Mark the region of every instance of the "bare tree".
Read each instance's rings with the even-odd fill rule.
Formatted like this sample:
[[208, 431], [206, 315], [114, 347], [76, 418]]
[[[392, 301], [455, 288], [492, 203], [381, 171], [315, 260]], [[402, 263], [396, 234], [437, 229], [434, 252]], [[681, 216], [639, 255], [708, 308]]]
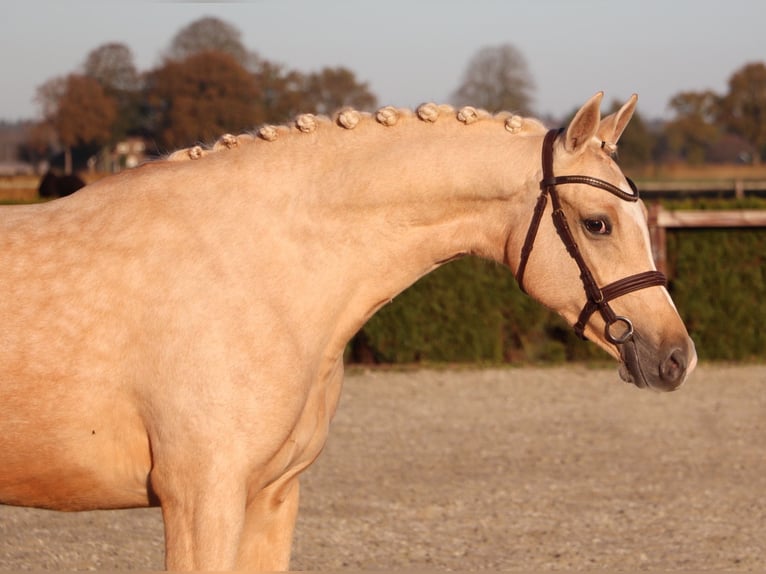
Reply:
[[139, 74], [134, 63], [133, 54], [128, 46], [118, 43], [107, 43], [93, 50], [88, 54], [84, 64], [84, 75], [98, 81], [108, 92], [117, 93], [136, 90], [139, 86]]
[[142, 116], [144, 105], [141, 91], [142, 87], [143, 77], [138, 71], [134, 62], [133, 54], [129, 47], [120, 43], [107, 43], [91, 51], [88, 55], [83, 66], [84, 75], [97, 81], [108, 95], [114, 99], [117, 105], [117, 117], [112, 127], [112, 140], [116, 142], [130, 133], [135, 133], [144, 122]]
[[175, 35], [167, 52], [168, 59], [180, 61], [198, 53], [215, 51], [225, 53], [231, 56], [242, 66], [251, 71], [257, 63], [257, 57], [248, 51], [242, 42], [240, 30], [235, 26], [216, 17], [205, 17], [191, 23], [183, 28]]
[[41, 109], [41, 114], [44, 120], [50, 124], [50, 120], [57, 114], [60, 100], [64, 97], [67, 87], [67, 77], [59, 76], [49, 79], [44, 83], [37, 87], [35, 100]]
[[534, 82], [523, 54], [512, 44], [484, 47], [471, 59], [463, 77], [462, 83], [451, 99], [457, 105], [472, 105], [493, 112], [505, 110], [526, 114], [531, 113], [532, 94], [535, 88]]

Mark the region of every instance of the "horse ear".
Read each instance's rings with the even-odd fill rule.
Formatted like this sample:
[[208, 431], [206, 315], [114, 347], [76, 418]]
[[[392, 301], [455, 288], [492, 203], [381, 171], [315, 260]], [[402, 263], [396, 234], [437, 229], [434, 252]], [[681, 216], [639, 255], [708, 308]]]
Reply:
[[629, 100], [616, 112], [603, 119], [597, 133], [599, 139], [611, 144], [616, 144], [633, 115], [635, 110], [638, 98], [637, 94], [633, 94]]
[[579, 153], [585, 149], [586, 145], [596, 134], [600, 124], [600, 107], [603, 96], [603, 92], [598, 92], [585, 103], [577, 112], [567, 128], [564, 143], [565, 149], [571, 153]]

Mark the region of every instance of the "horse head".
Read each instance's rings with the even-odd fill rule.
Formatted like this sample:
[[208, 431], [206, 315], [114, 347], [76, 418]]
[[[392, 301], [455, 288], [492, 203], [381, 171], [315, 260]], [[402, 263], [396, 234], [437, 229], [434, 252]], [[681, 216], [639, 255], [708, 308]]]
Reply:
[[[663, 390], [674, 390], [682, 384], [697, 362], [695, 347], [667, 291], [665, 277], [656, 270], [652, 256], [646, 210], [633, 183], [625, 177], [614, 160], [617, 143], [634, 112], [637, 98], [634, 94], [617, 112], [602, 119], [599, 111], [603, 94], [599, 93], [589, 100], [576, 114], [566, 129], [548, 132], [543, 143], [541, 169], [538, 173], [541, 190], [522, 250], [516, 275], [522, 288], [573, 324], [577, 333], [593, 341], [621, 361], [620, 376], [637, 386]], [[550, 224], [543, 215], [551, 211]]]

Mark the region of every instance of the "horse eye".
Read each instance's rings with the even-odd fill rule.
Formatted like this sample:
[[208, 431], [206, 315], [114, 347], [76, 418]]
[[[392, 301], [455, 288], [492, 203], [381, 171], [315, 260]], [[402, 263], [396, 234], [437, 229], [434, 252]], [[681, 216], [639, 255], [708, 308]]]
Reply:
[[587, 219], [583, 222], [586, 229], [589, 233], [596, 235], [609, 235], [611, 232], [611, 224], [607, 219], [595, 218], [593, 219]]

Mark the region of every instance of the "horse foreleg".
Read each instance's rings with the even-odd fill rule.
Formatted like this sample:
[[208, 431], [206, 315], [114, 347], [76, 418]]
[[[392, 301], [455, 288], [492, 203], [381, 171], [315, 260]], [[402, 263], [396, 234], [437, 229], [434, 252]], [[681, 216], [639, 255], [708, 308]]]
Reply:
[[294, 476], [283, 480], [277, 481], [253, 497], [247, 505], [246, 516], [237, 563], [237, 569], [264, 571], [281, 571], [289, 569], [289, 565], [293, 533], [299, 506], [299, 479]]
[[232, 570], [236, 564], [238, 550], [245, 520], [246, 491], [242, 487], [244, 480], [237, 481], [223, 472], [207, 480], [199, 472], [189, 468], [179, 468], [168, 474], [152, 472], [152, 486], [160, 501], [165, 527], [166, 556], [165, 561], [167, 570]]

